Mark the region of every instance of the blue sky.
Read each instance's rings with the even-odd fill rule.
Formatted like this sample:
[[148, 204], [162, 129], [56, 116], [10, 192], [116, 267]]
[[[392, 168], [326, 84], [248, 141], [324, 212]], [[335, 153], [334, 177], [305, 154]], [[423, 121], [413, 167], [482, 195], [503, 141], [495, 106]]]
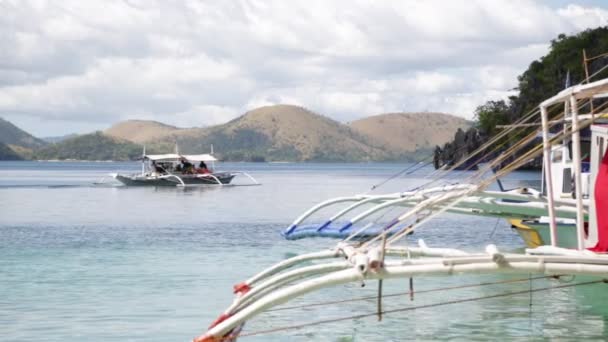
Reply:
[[55, 1], [0, 0], [0, 115], [39, 137], [103, 130], [119, 120], [148, 119], [184, 127], [223, 123], [259, 106], [283, 103], [296, 104], [343, 122], [380, 113], [436, 111], [472, 118], [473, 109], [487, 100], [507, 97], [530, 62], [546, 53], [549, 41], [561, 33], [572, 34], [582, 30], [608, 24], [608, 5], [603, 1], [564, 1], [538, 2], [522, 0], [446, 1], [320, 1], [257, 1], [163, 1], [159, 0]]

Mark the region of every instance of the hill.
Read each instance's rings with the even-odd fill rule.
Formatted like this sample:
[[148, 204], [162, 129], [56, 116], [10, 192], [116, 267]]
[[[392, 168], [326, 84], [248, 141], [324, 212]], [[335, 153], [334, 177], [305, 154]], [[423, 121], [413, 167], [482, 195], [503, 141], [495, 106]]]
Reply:
[[459, 128], [464, 129], [468, 128], [472, 124], [463, 118], [447, 114], [439, 113], [390, 113], [386, 114], [377, 115], [362, 119], [350, 123], [350, 127], [361, 134], [367, 137], [375, 145], [398, 156], [415, 152], [418, 150], [429, 150], [438, 145], [442, 145], [452, 139], [455, 133]]
[[3, 143], [0, 143], [0, 160], [22, 160], [23, 158], [7, 145]]
[[138, 144], [159, 140], [172, 134], [178, 132], [182, 129], [155, 121], [139, 120], [129, 120], [127, 121], [119, 122], [103, 132], [105, 133], [103, 134], [116, 138], [133, 142]]
[[0, 118], [0, 142], [9, 145], [13, 145], [20, 146], [26, 148], [32, 149], [41, 147], [46, 145], [47, 143], [44, 141], [35, 137], [19, 128], [10, 122]]
[[141, 146], [128, 141], [119, 139], [105, 135], [99, 131], [91, 134], [82, 135], [45, 147], [34, 152], [34, 159], [51, 160], [62, 160], [66, 159], [87, 160], [134, 160], [141, 156], [142, 150]]
[[276, 105], [263, 107], [247, 112], [242, 116], [225, 124], [172, 135], [164, 141], [165, 146], [176, 140], [183, 152], [195, 152], [208, 151], [211, 144], [223, 159], [232, 160], [309, 161], [357, 161], [384, 160], [389, 157], [387, 153], [367, 143], [367, 138], [340, 123], [301, 107], [290, 105]]
[[42, 137], [41, 139], [48, 143], [57, 143], [68, 139], [73, 138], [78, 136], [78, 134], [72, 133], [73, 134], [69, 134], [61, 136], [56, 136]]
[[37, 149], [29, 154], [36, 159], [124, 160], [140, 158], [143, 144], [149, 153], [163, 153], [172, 152], [177, 141], [181, 153], [200, 153], [209, 151], [212, 144], [219, 158], [232, 161], [311, 161], [338, 162], [406, 160], [416, 158], [415, 154], [428, 153], [434, 144], [443, 143], [458, 127], [466, 127], [466, 121], [446, 114], [430, 114], [426, 113], [410, 114], [400, 113], [379, 115], [346, 125], [313, 112], [305, 108], [291, 105], [275, 105], [255, 109], [227, 123], [215, 126], [199, 128], [180, 128], [153, 121], [132, 120], [118, 123], [105, 131], [68, 138]]
[[[40, 148], [48, 144], [44, 141], [35, 137], [19, 128], [10, 122], [0, 118], [0, 143], [4, 145], [3, 152], [0, 156], [1, 161], [4, 157], [9, 158], [9, 155], [16, 154], [22, 159], [31, 157], [33, 150]], [[10, 149], [14, 153], [9, 153], [6, 148]]]

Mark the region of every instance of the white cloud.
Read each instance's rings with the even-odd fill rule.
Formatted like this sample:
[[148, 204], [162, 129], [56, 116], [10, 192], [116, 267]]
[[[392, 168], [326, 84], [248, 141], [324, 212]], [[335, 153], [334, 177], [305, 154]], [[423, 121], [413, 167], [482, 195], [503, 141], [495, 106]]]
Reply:
[[592, 8], [586, 8], [579, 5], [570, 4], [566, 8], [558, 9], [557, 14], [578, 30], [583, 30], [588, 28], [608, 25], [608, 10], [596, 7]]
[[0, 0], [0, 115], [39, 135], [60, 134], [91, 127], [103, 128], [125, 118], [149, 118], [175, 125], [190, 126], [221, 123], [257, 106], [284, 103], [298, 104], [341, 121], [392, 111], [443, 111], [471, 118], [475, 107], [489, 99], [506, 97], [530, 62], [547, 52], [549, 41], [561, 33], [573, 33], [588, 28], [607, 24], [608, 9], [576, 4], [555, 8], [527, 0], [455, 1], [399, 1], [371, 2], [366, 0], [308, 1], [154, 1], [22, 1]]

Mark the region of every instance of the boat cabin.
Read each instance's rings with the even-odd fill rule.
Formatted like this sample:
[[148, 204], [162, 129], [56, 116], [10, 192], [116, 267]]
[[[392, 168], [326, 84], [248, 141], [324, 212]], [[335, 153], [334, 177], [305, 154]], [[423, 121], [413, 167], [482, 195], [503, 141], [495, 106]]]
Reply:
[[[573, 172], [572, 141], [552, 147], [551, 155], [552, 181], [554, 185], [554, 195], [556, 199], [575, 198], [575, 190]], [[590, 137], [586, 136], [584, 130], [581, 135], [581, 154], [582, 158], [581, 165], [582, 194], [584, 199], [589, 198], [590, 166], [589, 156], [590, 154]], [[588, 128], [586, 131], [589, 132]]]
[[209, 154], [188, 155], [172, 154], [161, 154], [157, 155], [144, 155], [142, 160], [148, 173], [152, 175], [157, 174], [171, 174], [175, 173], [180, 174], [197, 174], [212, 173], [216, 159], [213, 155]]

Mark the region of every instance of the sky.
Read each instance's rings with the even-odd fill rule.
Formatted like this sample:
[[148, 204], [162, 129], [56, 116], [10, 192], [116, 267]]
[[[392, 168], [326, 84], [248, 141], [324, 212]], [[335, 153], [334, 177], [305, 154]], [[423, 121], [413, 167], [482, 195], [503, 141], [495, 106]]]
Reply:
[[517, 78], [531, 62], [547, 53], [550, 41], [560, 33], [573, 34], [588, 28], [608, 25], [608, 1], [564, 1], [540, 2], [520, 0], [438, 1], [305, 0], [221, 1], [158, 0], [50, 1], [0, 0], [0, 116], [39, 137], [91, 132], [104, 129], [121, 120], [134, 119], [154, 120], [181, 127], [198, 127], [223, 123], [259, 106], [283, 103], [299, 105], [342, 122], [389, 112], [444, 112], [471, 119], [475, 108], [488, 100], [504, 98], [513, 92]]

